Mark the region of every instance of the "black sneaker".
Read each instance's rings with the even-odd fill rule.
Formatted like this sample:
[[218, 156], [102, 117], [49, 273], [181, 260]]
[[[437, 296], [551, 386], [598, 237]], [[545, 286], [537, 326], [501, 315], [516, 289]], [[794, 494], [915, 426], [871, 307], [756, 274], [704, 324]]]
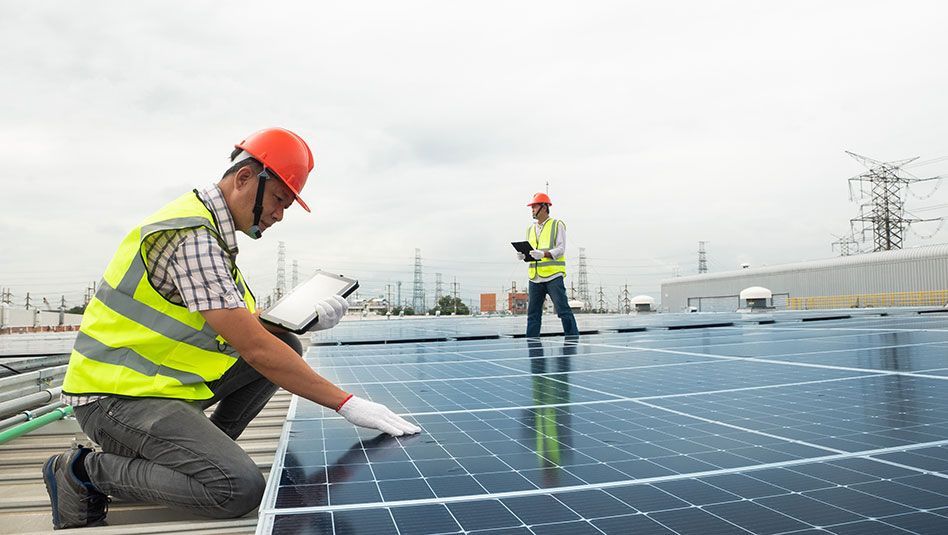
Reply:
[[51, 501], [53, 525], [55, 529], [100, 525], [105, 519], [110, 499], [102, 493], [89, 481], [82, 481], [76, 471], [76, 463], [81, 461], [92, 449], [77, 447], [52, 457], [43, 466], [43, 478]]

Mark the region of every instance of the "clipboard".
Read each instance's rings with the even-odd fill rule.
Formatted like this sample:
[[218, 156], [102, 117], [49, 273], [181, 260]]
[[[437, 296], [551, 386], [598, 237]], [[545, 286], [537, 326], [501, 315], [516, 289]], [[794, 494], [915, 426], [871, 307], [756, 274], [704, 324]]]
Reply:
[[537, 262], [529, 254], [533, 248], [528, 241], [521, 241], [517, 242], [511, 242], [511, 244], [516, 250], [524, 255], [524, 262], [530, 263], [533, 262]]
[[319, 319], [315, 305], [335, 294], [345, 298], [359, 287], [358, 281], [317, 269], [314, 275], [281, 298], [259, 316], [261, 320], [297, 334], [302, 334], [308, 331]]

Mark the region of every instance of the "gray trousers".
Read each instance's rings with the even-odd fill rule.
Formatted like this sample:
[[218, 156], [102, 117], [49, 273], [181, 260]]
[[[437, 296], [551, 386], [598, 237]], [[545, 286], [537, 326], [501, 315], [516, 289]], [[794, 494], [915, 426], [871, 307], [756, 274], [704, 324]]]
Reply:
[[[84, 461], [90, 480], [101, 492], [115, 497], [182, 508], [214, 518], [235, 518], [252, 511], [260, 504], [266, 483], [258, 467], [235, 441], [251, 421], [262, 409], [278, 388], [243, 360], [239, 359], [219, 380], [207, 384], [214, 393], [213, 399], [191, 402], [173, 399], [109, 397], [75, 408], [76, 417], [84, 432], [100, 446], [101, 450], [89, 454]], [[294, 334], [276, 335], [301, 355], [302, 346]], [[211, 416], [207, 417], [203, 410], [217, 403]]]

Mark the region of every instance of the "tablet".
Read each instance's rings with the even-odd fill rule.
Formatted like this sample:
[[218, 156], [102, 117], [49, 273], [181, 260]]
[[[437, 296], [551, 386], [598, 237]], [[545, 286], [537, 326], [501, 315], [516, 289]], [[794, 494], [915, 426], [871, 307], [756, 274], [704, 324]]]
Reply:
[[530, 256], [529, 252], [534, 248], [526, 241], [521, 241], [517, 242], [511, 242], [511, 244], [517, 251], [525, 255], [524, 262], [537, 262]]
[[266, 322], [299, 334], [306, 333], [318, 320], [318, 313], [314, 305], [334, 295], [346, 297], [359, 287], [358, 281], [319, 270], [318, 269], [312, 277], [293, 289], [260, 315], [260, 319]]

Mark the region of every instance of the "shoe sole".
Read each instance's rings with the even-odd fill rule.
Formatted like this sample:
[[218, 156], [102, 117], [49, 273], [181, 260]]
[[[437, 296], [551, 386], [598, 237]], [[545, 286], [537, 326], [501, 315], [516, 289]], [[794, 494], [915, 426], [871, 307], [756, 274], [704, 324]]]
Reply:
[[53, 472], [52, 466], [57, 457], [52, 457], [44, 464], [43, 471], [44, 482], [51, 501], [52, 511], [52, 517], [54, 529], [60, 529], [58, 515], [57, 484], [55, 476]]

